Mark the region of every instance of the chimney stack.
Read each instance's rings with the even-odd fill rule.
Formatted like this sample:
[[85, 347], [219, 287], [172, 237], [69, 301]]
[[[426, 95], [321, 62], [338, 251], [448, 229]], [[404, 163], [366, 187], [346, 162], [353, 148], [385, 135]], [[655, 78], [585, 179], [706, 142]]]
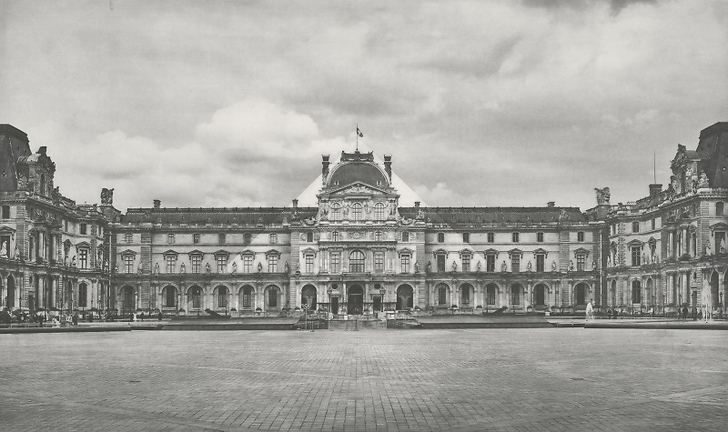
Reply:
[[659, 196], [662, 190], [662, 184], [650, 184], [649, 187], [650, 195], [649, 195], [651, 199], [653, 199]]
[[154, 199], [153, 201], [154, 205], [154, 209], [160, 209], [161, 204], [161, 200], [158, 199]]
[[392, 162], [391, 159], [391, 155], [384, 155], [384, 159], [385, 171], [387, 173], [390, 183], [392, 180], [392, 175], [391, 166]]
[[548, 209], [549, 208], [554, 208], [555, 206], [555, 202], [553, 201], [549, 202], [547, 204]]

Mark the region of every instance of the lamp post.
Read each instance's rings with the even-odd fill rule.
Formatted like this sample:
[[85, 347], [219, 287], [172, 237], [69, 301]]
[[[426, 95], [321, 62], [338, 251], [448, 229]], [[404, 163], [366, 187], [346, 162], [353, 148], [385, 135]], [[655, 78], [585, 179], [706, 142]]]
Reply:
[[724, 305], [723, 304], [723, 292], [720, 292], [720, 318], [724, 317], [723, 316]]

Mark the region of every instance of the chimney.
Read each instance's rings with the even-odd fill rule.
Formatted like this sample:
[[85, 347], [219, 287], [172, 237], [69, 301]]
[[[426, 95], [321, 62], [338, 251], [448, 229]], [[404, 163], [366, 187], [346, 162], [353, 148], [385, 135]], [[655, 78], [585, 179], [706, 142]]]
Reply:
[[154, 209], [160, 209], [161, 203], [162, 202], [158, 199], [154, 199], [153, 201], [154, 205]]
[[662, 184], [650, 184], [649, 187], [650, 195], [649, 195], [651, 199], [653, 199], [659, 196], [662, 190]]
[[549, 202], [547, 204], [548, 209], [549, 208], [554, 208], [555, 206], [555, 202], [553, 201]]
[[298, 199], [293, 199], [292, 202], [294, 213], [298, 208]]
[[415, 201], [414, 204], [415, 210], [419, 210], [420, 206], [420, 201]]
[[392, 155], [384, 155], [384, 159], [385, 171], [389, 177], [390, 183], [392, 179], [391, 163], [392, 165], [391, 156]]
[[326, 177], [329, 171], [329, 163], [330, 155], [322, 155], [322, 174], [325, 178]]

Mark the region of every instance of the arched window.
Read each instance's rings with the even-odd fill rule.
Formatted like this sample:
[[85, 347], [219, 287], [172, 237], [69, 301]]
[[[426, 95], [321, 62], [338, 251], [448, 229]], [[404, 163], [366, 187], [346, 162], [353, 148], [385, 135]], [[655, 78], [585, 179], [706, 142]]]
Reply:
[[374, 219], [378, 221], [384, 220], [385, 218], [385, 205], [382, 203], [376, 203], [374, 207]]
[[382, 241], [383, 237], [383, 233], [380, 231], [376, 231], [375, 234], [375, 241]]
[[641, 303], [641, 282], [636, 280], [632, 282], [632, 303]]
[[349, 259], [349, 271], [352, 273], [363, 273], [365, 268], [365, 257], [364, 252], [357, 250], [351, 252]]
[[403, 232], [402, 233], [402, 242], [408, 242], [410, 241], [410, 237], [409, 232], [405, 232], [407, 231]]
[[351, 207], [351, 219], [354, 221], [361, 221], [362, 219], [362, 204], [360, 203], [353, 203]]
[[511, 295], [512, 305], [520, 305], [521, 303], [521, 293], [523, 288], [520, 285], [516, 284], [511, 287]]
[[241, 300], [242, 308], [247, 309], [252, 308], [253, 304], [252, 300], [253, 298], [254, 291], [253, 287], [249, 286], [245, 286], [242, 290], [241, 295], [242, 296]]
[[200, 287], [192, 287], [190, 290], [190, 297], [192, 304], [192, 308], [199, 309], [201, 306], [201, 301], [202, 291]]
[[340, 221], [341, 219], [341, 207], [339, 203], [334, 203], [331, 205], [330, 216], [330, 220], [335, 221]]
[[441, 306], [447, 306], [448, 304], [448, 285], [447, 285], [443, 283], [437, 285], [436, 289], [437, 299], [437, 304]]
[[495, 305], [496, 303], [496, 296], [498, 288], [497, 285], [493, 284], [489, 284], [486, 288], [486, 304], [489, 305]]
[[332, 242], [333, 241], [339, 241], [339, 232], [337, 231], [333, 231], [331, 235]]

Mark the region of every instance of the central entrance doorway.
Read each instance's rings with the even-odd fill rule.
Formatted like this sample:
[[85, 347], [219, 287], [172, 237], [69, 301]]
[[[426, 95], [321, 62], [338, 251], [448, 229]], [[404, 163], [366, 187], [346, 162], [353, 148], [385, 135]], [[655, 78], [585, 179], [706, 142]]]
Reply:
[[363, 312], [363, 288], [359, 285], [351, 285], [348, 289], [348, 300], [347, 309], [349, 314], [357, 315], [361, 315]]

